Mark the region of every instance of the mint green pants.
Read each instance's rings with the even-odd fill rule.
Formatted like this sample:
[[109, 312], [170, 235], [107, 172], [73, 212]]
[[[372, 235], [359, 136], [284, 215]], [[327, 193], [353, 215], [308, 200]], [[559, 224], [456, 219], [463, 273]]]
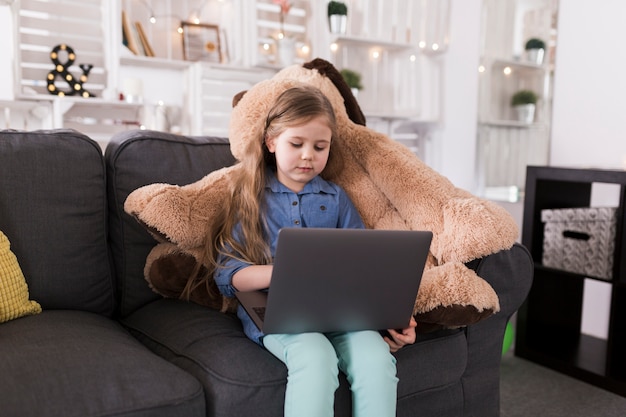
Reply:
[[346, 333], [327, 333], [278, 334], [266, 335], [263, 339], [263, 344], [272, 354], [285, 363], [288, 369], [288, 379], [285, 397], [284, 417], [332, 417], [334, 413], [334, 393], [339, 385], [338, 371], [345, 373], [350, 384], [352, 395], [354, 417], [394, 417], [396, 413], [397, 392], [396, 361], [388, 346], [377, 331], [361, 331]]

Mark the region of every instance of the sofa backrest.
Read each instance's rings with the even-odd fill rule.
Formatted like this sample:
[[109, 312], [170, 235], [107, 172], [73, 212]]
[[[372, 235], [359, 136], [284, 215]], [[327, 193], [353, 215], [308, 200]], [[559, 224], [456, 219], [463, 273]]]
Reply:
[[102, 152], [98, 144], [86, 136], [72, 130], [59, 130], [26, 132], [7, 130], [0, 132], [0, 228], [7, 236], [28, 283], [30, 298], [40, 303], [44, 309], [73, 309], [89, 311], [110, 316], [115, 311], [114, 284], [107, 241], [107, 211], [105, 187], [106, 177]]
[[123, 132], [114, 136], [106, 148], [105, 156], [107, 168], [110, 229], [110, 242], [116, 274], [120, 316], [125, 316], [147, 303], [159, 297], [149, 287], [145, 280], [143, 271], [147, 255], [157, 242], [138, 222], [124, 211], [123, 206], [128, 195], [137, 188], [154, 183], [164, 183], [178, 185], [185, 185], [196, 181], [213, 171], [233, 164], [235, 160], [231, 154], [228, 140], [223, 138], [203, 137], [190, 137], [145, 130]]

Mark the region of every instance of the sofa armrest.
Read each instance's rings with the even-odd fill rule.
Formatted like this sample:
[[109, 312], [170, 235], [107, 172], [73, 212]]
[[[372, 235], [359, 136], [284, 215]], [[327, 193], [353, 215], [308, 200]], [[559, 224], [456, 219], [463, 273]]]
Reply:
[[498, 295], [501, 309], [498, 315], [505, 316], [507, 321], [513, 313], [515, 313], [524, 301], [529, 293], [532, 282], [533, 274], [533, 263], [531, 255], [523, 245], [516, 243], [511, 249], [498, 252], [489, 256], [469, 262], [467, 266], [472, 269], [492, 286]]
[[511, 248], [468, 263], [468, 267], [473, 269], [494, 288], [499, 298], [501, 308], [500, 312], [487, 319], [466, 328], [466, 332], [468, 347], [468, 365], [462, 379], [465, 401], [465, 415], [474, 416], [498, 416], [500, 405], [499, 393], [500, 375], [500, 367], [504, 334], [508, 321], [525, 300], [531, 288], [533, 277], [533, 261], [527, 249], [522, 244], [516, 244]]

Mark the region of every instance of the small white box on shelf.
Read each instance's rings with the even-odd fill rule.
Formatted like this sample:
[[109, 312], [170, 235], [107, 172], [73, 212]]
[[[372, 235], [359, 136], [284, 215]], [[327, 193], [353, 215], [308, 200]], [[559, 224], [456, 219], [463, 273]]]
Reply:
[[608, 207], [589, 208], [546, 209], [541, 211], [541, 219], [544, 224], [544, 232], [542, 264], [547, 267], [555, 268], [592, 277], [610, 280], [612, 275], [615, 245], [616, 223], [616, 208]]

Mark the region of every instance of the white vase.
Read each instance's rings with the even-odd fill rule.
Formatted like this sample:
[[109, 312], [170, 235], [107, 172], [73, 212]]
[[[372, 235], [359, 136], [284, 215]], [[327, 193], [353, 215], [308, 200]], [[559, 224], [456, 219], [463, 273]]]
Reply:
[[329, 21], [329, 28], [331, 33], [336, 34], [345, 34], [347, 30], [347, 15], [331, 15], [328, 17]]
[[288, 66], [293, 64], [296, 52], [295, 47], [295, 40], [291, 38], [284, 38], [276, 40], [277, 50], [277, 63], [281, 66]]
[[526, 50], [526, 57], [528, 62], [538, 65], [542, 65], [544, 60], [545, 50], [542, 48], [532, 48], [534, 49], [530, 49]]
[[534, 117], [536, 105], [534, 104], [525, 104], [523, 105], [518, 105], [514, 107], [517, 114], [517, 118], [519, 122], [530, 124], [534, 123]]
[[351, 88], [351, 91], [354, 97], [357, 98], [358, 98], [359, 93], [359, 89], [357, 88]]

